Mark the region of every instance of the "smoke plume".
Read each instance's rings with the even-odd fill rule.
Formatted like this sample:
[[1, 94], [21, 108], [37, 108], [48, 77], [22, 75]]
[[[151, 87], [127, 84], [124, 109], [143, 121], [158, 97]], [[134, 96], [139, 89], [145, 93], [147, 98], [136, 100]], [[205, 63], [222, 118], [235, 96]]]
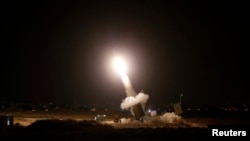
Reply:
[[130, 108], [135, 105], [140, 103], [141, 105], [142, 103], [143, 109], [149, 97], [149, 95], [145, 94], [142, 92], [141, 91], [138, 95], [134, 96], [128, 96], [122, 101], [121, 106], [122, 109], [126, 109]]

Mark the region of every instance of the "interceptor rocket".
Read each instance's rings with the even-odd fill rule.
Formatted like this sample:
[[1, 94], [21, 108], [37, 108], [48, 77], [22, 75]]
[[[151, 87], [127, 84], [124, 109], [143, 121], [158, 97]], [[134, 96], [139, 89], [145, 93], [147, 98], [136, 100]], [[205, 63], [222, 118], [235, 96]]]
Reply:
[[[137, 93], [136, 92], [132, 86], [132, 85], [126, 73], [126, 66], [122, 58], [119, 57], [121, 56], [117, 56], [115, 51], [112, 47], [112, 50], [114, 58], [114, 63], [117, 70], [121, 77], [122, 81], [124, 85], [127, 96], [127, 97], [131, 96], [132, 97], [136, 97]], [[141, 103], [139, 103], [131, 107], [132, 112], [136, 120], [137, 120], [141, 121], [143, 116], [145, 116], [144, 110], [143, 109]], [[143, 93], [143, 90], [140, 92]]]

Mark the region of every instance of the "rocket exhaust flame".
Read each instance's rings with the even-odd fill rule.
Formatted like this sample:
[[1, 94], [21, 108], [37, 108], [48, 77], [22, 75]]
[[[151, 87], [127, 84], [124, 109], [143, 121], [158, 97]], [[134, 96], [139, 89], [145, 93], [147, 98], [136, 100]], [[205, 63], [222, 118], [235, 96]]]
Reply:
[[126, 69], [126, 64], [123, 58], [116, 56], [113, 61], [113, 64], [115, 69], [120, 75], [122, 81], [125, 88], [125, 93], [126, 91], [127, 96], [136, 96], [136, 93], [132, 86], [130, 81], [127, 75], [126, 71], [127, 67]]
[[124, 61], [121, 57], [115, 57], [114, 60], [113, 64], [114, 62], [114, 66], [117, 72], [122, 76], [126, 76], [126, 65]]

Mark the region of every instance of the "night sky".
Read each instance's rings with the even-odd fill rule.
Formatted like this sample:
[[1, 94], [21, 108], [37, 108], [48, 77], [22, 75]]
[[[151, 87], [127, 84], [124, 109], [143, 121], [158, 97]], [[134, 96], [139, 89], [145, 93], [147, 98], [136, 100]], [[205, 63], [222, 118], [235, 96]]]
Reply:
[[1, 2], [1, 89], [0, 102], [27, 102], [36, 103], [51, 102], [77, 105], [98, 104], [119, 104], [126, 96], [120, 77], [111, 66], [111, 60], [115, 53], [123, 56], [128, 64], [128, 75], [136, 92], [143, 91], [150, 96], [148, 103], [155, 104], [165, 104], [179, 102], [180, 93], [183, 93], [182, 102], [186, 104], [237, 104], [250, 103], [248, 86], [249, 66], [249, 19], [247, 2], [225, 1], [177, 1], [173, 2], [149, 0], [135, 0], [93, 1], [89, 2], [85, 1], [79, 2], [51, 1]]

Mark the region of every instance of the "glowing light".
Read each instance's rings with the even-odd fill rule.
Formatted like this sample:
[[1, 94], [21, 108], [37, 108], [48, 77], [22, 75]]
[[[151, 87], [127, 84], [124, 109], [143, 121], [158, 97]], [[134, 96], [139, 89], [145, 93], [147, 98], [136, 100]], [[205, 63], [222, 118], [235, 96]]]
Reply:
[[117, 56], [117, 58], [116, 56], [113, 60], [113, 66], [117, 72], [118, 72], [120, 76], [122, 81], [125, 88], [125, 93], [126, 91], [127, 96], [135, 96], [136, 94], [136, 93], [133, 88], [130, 81], [128, 76], [127, 75], [126, 70], [126, 66], [125, 62], [122, 58]]
[[128, 76], [126, 74], [126, 65], [124, 60], [120, 57], [115, 57], [114, 59], [114, 63], [113, 61], [115, 69], [121, 76], [122, 77]]
[[130, 83], [128, 76], [126, 74], [122, 74], [121, 77], [122, 81], [126, 87], [128, 87]]

